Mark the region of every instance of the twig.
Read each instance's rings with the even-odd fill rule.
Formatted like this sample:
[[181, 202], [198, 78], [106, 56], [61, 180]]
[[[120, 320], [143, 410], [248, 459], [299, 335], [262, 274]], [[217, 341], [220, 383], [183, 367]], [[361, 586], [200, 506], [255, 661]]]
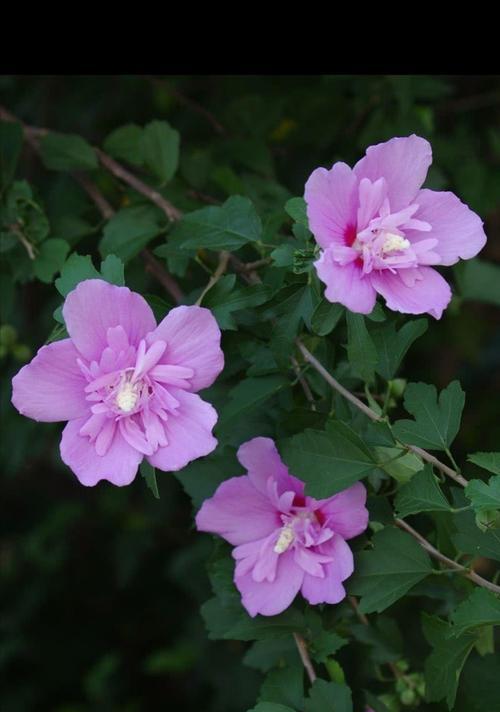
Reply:
[[307, 645], [305, 641], [302, 636], [298, 633], [294, 632], [293, 635], [300, 657], [309, 678], [312, 685], [317, 678], [317, 676], [308, 652]]
[[[307, 362], [311, 364], [322, 376], [328, 384], [372, 420], [378, 422], [385, 422], [385, 420], [337, 381], [310, 352], [305, 346], [300, 339], [296, 339], [296, 344]], [[467, 486], [467, 480], [454, 470], [423, 449], [416, 446], [404, 444], [405, 448], [421, 457], [425, 461], [433, 465], [445, 474], [463, 487]]]
[[192, 99], [181, 92], [175, 87], [165, 80], [155, 76], [144, 75], [144, 79], [153, 84], [163, 89], [176, 98], [181, 103], [189, 107], [207, 120], [215, 131], [220, 135], [226, 135], [227, 133], [225, 128], [216, 118], [212, 113]]
[[291, 360], [293, 369], [296, 374], [299, 381], [301, 385], [307, 400], [308, 400], [311, 405], [311, 410], [315, 411], [317, 410], [314, 398], [311, 390], [309, 385], [307, 381], [301, 373], [300, 366], [296, 359], [292, 355]]
[[403, 520], [396, 517], [395, 522], [397, 526], [404, 530], [416, 539], [423, 548], [434, 558], [454, 570], [463, 574], [478, 585], [488, 589], [500, 595], [500, 586], [496, 585], [451, 559], [443, 554], [429, 543], [426, 539]]
[[353, 596], [348, 596], [349, 603], [355, 612], [357, 617], [363, 625], [370, 625], [369, 621], [366, 615], [359, 610], [357, 599]]
[[141, 251], [140, 254], [146, 265], [146, 271], [150, 273], [165, 289], [173, 298], [177, 304], [181, 303], [184, 298], [184, 294], [177, 282], [175, 280], [167, 271], [156, 257], [146, 248]]
[[203, 299], [210, 289], [218, 282], [221, 277], [226, 271], [230, 256], [228, 251], [221, 251], [219, 254], [219, 262], [216, 270], [210, 279], [208, 283], [197, 300], [195, 305], [200, 305]]
[[115, 213], [114, 209], [97, 187], [86, 175], [80, 172], [77, 172], [72, 175], [87, 193], [97, 207], [104, 219], [109, 220]]
[[11, 225], [10, 224], [9, 229], [13, 232], [24, 247], [28, 255], [31, 260], [36, 260], [36, 249], [32, 243], [28, 240], [22, 231], [18, 224], [15, 223]]
[[242, 264], [241, 269], [245, 271], [250, 271], [255, 270], [263, 266], [269, 265], [272, 261], [272, 257], [265, 257], [260, 259], [253, 262], [245, 263]]

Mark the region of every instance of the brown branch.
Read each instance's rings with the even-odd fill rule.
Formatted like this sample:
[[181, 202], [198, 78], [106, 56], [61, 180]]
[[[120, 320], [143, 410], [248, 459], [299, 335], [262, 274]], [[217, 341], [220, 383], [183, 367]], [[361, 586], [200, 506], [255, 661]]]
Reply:
[[309, 678], [312, 685], [317, 678], [317, 676], [308, 652], [307, 645], [303, 637], [298, 633], [294, 632], [293, 635], [300, 657]]
[[[376, 422], [386, 422], [379, 415], [363, 402], [339, 383], [323, 366], [304, 345], [300, 339], [296, 339], [296, 344], [307, 362], [311, 364], [332, 388], [339, 393], [372, 420]], [[416, 446], [404, 444], [404, 447], [415, 454], [419, 456], [425, 461], [433, 465], [445, 474], [463, 487], [467, 486], [467, 480], [454, 470], [426, 451]]]
[[210, 279], [208, 283], [195, 303], [196, 305], [200, 305], [203, 299], [208, 292], [219, 280], [226, 271], [230, 256], [228, 251], [221, 251], [219, 254], [219, 262], [216, 270]]
[[109, 220], [115, 213], [114, 209], [97, 187], [86, 175], [80, 172], [78, 172], [73, 174], [73, 176], [86, 192], [95, 204], [104, 219]]
[[495, 593], [500, 594], [500, 586], [496, 585], [453, 560], [443, 554], [429, 543], [426, 539], [403, 520], [396, 517], [395, 521], [396, 525], [414, 537], [425, 550], [434, 558], [447, 566], [453, 570], [461, 573], [478, 585], [483, 587]]

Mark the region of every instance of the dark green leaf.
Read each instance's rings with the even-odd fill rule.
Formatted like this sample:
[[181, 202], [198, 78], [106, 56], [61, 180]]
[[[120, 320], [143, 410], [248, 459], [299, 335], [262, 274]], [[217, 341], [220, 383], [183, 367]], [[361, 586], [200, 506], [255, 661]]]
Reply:
[[364, 551], [358, 554], [355, 565], [355, 573], [348, 583], [348, 588], [351, 593], [362, 596], [360, 610], [365, 613], [381, 612], [405, 594], [414, 586], [432, 572], [432, 567], [428, 556], [421, 546], [411, 536], [392, 527], [387, 527], [374, 535], [373, 539], [374, 549], [370, 551]]
[[21, 124], [13, 122], [0, 121], [0, 194], [9, 186], [14, 177], [23, 142], [23, 130]]
[[263, 672], [267, 672], [273, 668], [293, 665], [300, 661], [295, 643], [291, 635], [290, 637], [273, 640], [256, 641], [244, 656], [243, 661], [245, 665], [254, 668]]
[[295, 197], [288, 200], [285, 205], [285, 210], [292, 219], [296, 222], [308, 228], [307, 207], [305, 200], [301, 197]]
[[66, 241], [58, 239], [48, 239], [41, 244], [39, 251], [33, 263], [34, 273], [37, 278], [46, 283], [51, 283], [55, 274], [60, 271], [64, 263], [70, 247]]
[[173, 473], [192, 500], [193, 507], [198, 509], [206, 498], [212, 496], [219, 484], [227, 478], [243, 474], [243, 469], [232, 452], [228, 450], [191, 462], [180, 471]]
[[456, 530], [452, 535], [452, 540], [457, 549], [461, 552], [469, 554], [473, 556], [483, 556], [500, 562], [500, 529], [491, 529], [487, 531], [481, 531], [476, 524], [475, 517], [473, 512], [462, 512], [453, 516], [453, 523]]
[[145, 458], [140, 465], [140, 472], [142, 476], [145, 479], [147, 487], [151, 490], [155, 498], [159, 499], [160, 497], [157, 484], [155, 468], [148, 463]]
[[78, 135], [51, 132], [40, 140], [40, 150], [42, 159], [46, 167], [51, 170], [63, 171], [84, 170], [90, 170], [98, 168], [98, 162], [96, 154], [94, 150], [82, 137]]
[[366, 382], [371, 383], [374, 379], [374, 370], [378, 363], [377, 351], [374, 343], [366, 327], [363, 315], [353, 313], [347, 310], [346, 315], [348, 334], [347, 351], [350, 365], [354, 374]]
[[472, 503], [473, 507], [477, 511], [500, 509], [500, 475], [490, 477], [487, 483], [480, 480], [470, 480], [465, 490], [465, 494]]
[[143, 136], [143, 129], [139, 126], [135, 124], [128, 124], [116, 129], [107, 136], [104, 143], [104, 150], [112, 156], [118, 159], [122, 159], [138, 167], [142, 166], [144, 162], [144, 153], [142, 140]]
[[259, 699], [265, 701], [287, 705], [294, 709], [299, 709], [302, 707], [304, 694], [303, 683], [303, 667], [299, 660], [294, 666], [271, 670], [267, 675], [261, 687]]
[[142, 147], [144, 159], [146, 164], [154, 174], [158, 177], [162, 184], [168, 182], [175, 174], [178, 166], [180, 137], [178, 131], [174, 129], [165, 121], [160, 121], [156, 120], [146, 125], [143, 132], [142, 141]]
[[374, 369], [384, 378], [388, 380], [393, 378], [409, 348], [417, 338], [425, 333], [427, 329], [427, 319], [419, 319], [417, 320], [408, 322], [397, 332], [393, 322], [389, 321], [380, 326], [371, 330], [370, 333], [378, 354], [378, 361]]
[[500, 475], [500, 452], [480, 452], [469, 455], [467, 459], [474, 464], [497, 475]]
[[125, 286], [124, 267], [123, 263], [115, 254], [109, 254], [105, 260], [101, 262], [101, 267], [100, 269], [103, 279], [114, 285], [121, 286]]
[[430, 465], [426, 465], [423, 469], [415, 474], [410, 481], [399, 490], [395, 500], [395, 507], [399, 516], [403, 517], [425, 511], [450, 511], [451, 507], [446, 499], [439, 486], [438, 481]]
[[60, 294], [64, 297], [75, 288], [78, 283], [84, 280], [90, 279], [101, 278], [101, 274], [96, 270], [89, 255], [82, 256], [76, 253], [72, 253], [61, 269], [61, 276], [55, 281], [55, 285]]
[[451, 616], [452, 626], [448, 634], [456, 637], [461, 635], [468, 630], [479, 626], [492, 625], [500, 625], [500, 599], [491, 592], [483, 588], [475, 588], [469, 597], [458, 606]]
[[334, 304], [323, 298], [314, 311], [311, 321], [312, 330], [319, 336], [325, 336], [331, 333], [345, 312], [343, 305], [336, 303]]
[[353, 708], [350, 688], [346, 685], [333, 682], [328, 682], [322, 679], [317, 679], [313, 684], [310, 690], [309, 697], [305, 703], [305, 712], [325, 712], [330, 710], [333, 712], [352, 712]]
[[99, 245], [100, 252], [104, 257], [113, 254], [125, 262], [136, 256], [161, 230], [161, 215], [156, 208], [146, 205], [140, 205], [121, 209], [109, 220], [104, 229], [102, 239]]
[[278, 703], [270, 702], [261, 702], [247, 712], [297, 712], [289, 707]]
[[453, 381], [440, 393], [438, 402], [435, 386], [422, 383], [410, 383], [405, 390], [404, 402], [406, 410], [415, 417], [415, 421], [407, 420], [396, 421], [393, 431], [397, 438], [406, 443], [429, 449], [446, 450], [452, 443], [459, 429], [461, 416], [465, 401], [465, 395], [458, 381]]
[[455, 269], [460, 293], [463, 298], [467, 300], [476, 301], [500, 305], [500, 266], [477, 258], [472, 260], [462, 261]]
[[271, 375], [258, 378], [250, 378], [242, 381], [230, 391], [228, 403], [222, 408], [218, 425], [220, 427], [233, 420], [241, 417], [263, 403], [274, 395], [279, 391], [289, 386], [288, 380], [282, 376], [276, 375]]

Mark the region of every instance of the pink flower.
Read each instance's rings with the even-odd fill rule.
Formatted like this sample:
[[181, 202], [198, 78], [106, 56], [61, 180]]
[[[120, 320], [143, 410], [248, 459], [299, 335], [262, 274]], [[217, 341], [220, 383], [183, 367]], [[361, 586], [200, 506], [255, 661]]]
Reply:
[[353, 573], [353, 555], [345, 540], [358, 535], [367, 527], [368, 513], [365, 507], [366, 489], [360, 482], [328, 499], [316, 500], [304, 494], [304, 483], [288, 473], [288, 469], [282, 462], [273, 441], [269, 438], [257, 437], [243, 444], [238, 451], [238, 459], [248, 471], [248, 475], [232, 478], [222, 483], [211, 498], [204, 502], [195, 520], [199, 530], [218, 534], [234, 545], [233, 556], [236, 562], [234, 581], [242, 596], [243, 605], [251, 616], [279, 614], [289, 606], [299, 591], [311, 604], [340, 602], [346, 595], [342, 582]]
[[147, 302], [138, 294], [98, 279], [82, 281], [65, 299], [63, 313], [70, 338], [42, 347], [33, 360], [14, 377], [12, 402], [21, 414], [42, 422], [69, 421], [63, 431], [60, 449], [62, 459], [75, 473], [82, 484], [92, 486], [103, 478], [119, 486], [130, 484], [135, 476], [144, 455], [151, 465], [162, 470], [179, 470], [192, 460], [211, 452], [218, 444], [211, 432], [217, 420], [216, 410], [194, 393], [211, 384], [223, 368], [224, 360], [220, 345], [220, 331], [210, 311], [196, 306], [182, 306], [172, 309], [158, 326]]
[[315, 169], [306, 183], [305, 197], [310, 228], [322, 249], [320, 257], [315, 266], [319, 277], [326, 285], [325, 297], [332, 302], [340, 302], [353, 312], [368, 314], [374, 308], [377, 292], [383, 296], [389, 308], [403, 313], [418, 314], [426, 312], [439, 319], [452, 297], [448, 282], [430, 265], [450, 266], [460, 259], [469, 259], [477, 255], [486, 242], [481, 219], [452, 193], [420, 189], [432, 160], [431, 145], [424, 139], [413, 135], [408, 137], [395, 138], [368, 148], [365, 155], [352, 169], [343, 162], [336, 162], [329, 171], [323, 168]]

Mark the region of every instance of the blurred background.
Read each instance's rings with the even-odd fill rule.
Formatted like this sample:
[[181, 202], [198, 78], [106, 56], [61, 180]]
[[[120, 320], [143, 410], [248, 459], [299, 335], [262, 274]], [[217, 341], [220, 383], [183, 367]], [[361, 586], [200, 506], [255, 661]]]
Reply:
[[[141, 478], [123, 490], [104, 483], [87, 490], [59, 460], [60, 424], [39, 424], [21, 417], [10, 405], [10, 379], [46, 340], [54, 326], [52, 314], [61, 300], [53, 285], [30, 279], [19, 261], [0, 254], [2, 325], [0, 349], [1, 370], [0, 591], [0, 691], [3, 711], [48, 710], [56, 712], [179, 710], [209, 712], [242, 712], [254, 705], [262, 675], [241, 664], [245, 643], [208, 641], [198, 608], [211, 595], [204, 566], [212, 548], [211, 539], [193, 532], [191, 504], [174, 475], [159, 473], [160, 500], [155, 500]], [[112, 130], [125, 124], [165, 119], [181, 133], [180, 169], [167, 194], [174, 204], [188, 210], [213, 197], [219, 201], [234, 193], [249, 195], [261, 212], [281, 210], [287, 198], [302, 194], [305, 181], [315, 167], [343, 160], [352, 165], [370, 144], [414, 132], [431, 140], [435, 157], [426, 187], [453, 191], [483, 218], [489, 240], [481, 258], [500, 265], [500, 77], [366, 76], [280, 77], [4, 76], [0, 78], [0, 104], [28, 124], [82, 136], [98, 146]], [[458, 459], [467, 451], [498, 449], [500, 330], [499, 293], [490, 286], [486, 293], [469, 293], [462, 282], [464, 298], [455, 300], [441, 322], [435, 322], [411, 350], [401, 374], [442, 387], [458, 377], [467, 393], [463, 430], [456, 451]], [[84, 191], [65, 173], [48, 172], [26, 145], [16, 176], [29, 181], [46, 213], [52, 236], [63, 236], [83, 254], [95, 254], [100, 220]], [[130, 288], [161, 294], [137, 259], [125, 271]], [[102, 188], [114, 190], [105, 174], [97, 178]], [[456, 269], [455, 280], [468, 279]]]

